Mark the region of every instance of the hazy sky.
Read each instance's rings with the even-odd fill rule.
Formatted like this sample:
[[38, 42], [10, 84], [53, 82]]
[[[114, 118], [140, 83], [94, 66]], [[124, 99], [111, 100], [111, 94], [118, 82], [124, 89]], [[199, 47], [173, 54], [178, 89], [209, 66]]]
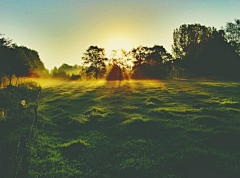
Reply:
[[198, 23], [208, 26], [213, 26], [219, 29], [228, 22], [232, 22], [236, 19], [240, 19], [240, 0], [144, 0], [123, 0], [119, 1], [109, 0], [0, 0], [0, 33], [4, 33], [6, 38], [12, 39], [15, 44], [26, 46], [39, 52], [40, 57], [48, 69], [52, 69], [55, 65], [58, 67], [64, 63], [71, 64], [80, 64], [82, 55], [90, 45], [97, 45], [98, 47], [105, 48], [107, 54], [110, 54], [111, 50], [123, 48], [127, 51], [140, 45], [152, 46], [156, 44], [164, 46], [171, 53], [172, 36], [173, 30], [183, 24]]

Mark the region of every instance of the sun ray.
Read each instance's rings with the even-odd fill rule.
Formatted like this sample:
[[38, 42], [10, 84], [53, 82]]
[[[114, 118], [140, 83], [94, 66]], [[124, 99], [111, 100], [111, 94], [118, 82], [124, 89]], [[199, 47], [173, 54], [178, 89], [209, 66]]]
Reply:
[[110, 56], [113, 50], [121, 50], [121, 49], [126, 51], [130, 51], [131, 50], [133, 46], [131, 40], [130, 40], [125, 37], [116, 37], [109, 39], [106, 43], [105, 50], [106, 48], [106, 53], [109, 57]]

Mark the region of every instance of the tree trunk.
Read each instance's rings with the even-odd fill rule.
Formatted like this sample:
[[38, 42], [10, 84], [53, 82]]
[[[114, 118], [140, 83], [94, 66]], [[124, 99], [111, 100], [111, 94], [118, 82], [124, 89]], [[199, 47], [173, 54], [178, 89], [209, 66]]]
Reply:
[[96, 69], [95, 74], [96, 74], [95, 78], [98, 79], [98, 71], [97, 66], [96, 64], [96, 68], [95, 71]]
[[19, 77], [17, 77], [16, 84], [17, 86], [19, 78]]
[[121, 82], [122, 78], [122, 72], [120, 66], [119, 68], [119, 79]]
[[2, 83], [3, 83], [2, 79], [2, 75], [0, 75], [0, 89], [2, 87]]
[[9, 80], [9, 86], [13, 85], [11, 84], [12, 78], [12, 76], [14, 74], [10, 74], [10, 79], [9, 77], [10, 82]]
[[176, 76], [178, 80], [179, 78], [179, 68], [177, 66], [177, 76]]
[[178, 79], [180, 79], [180, 67], [178, 65], [178, 72], [177, 70]]

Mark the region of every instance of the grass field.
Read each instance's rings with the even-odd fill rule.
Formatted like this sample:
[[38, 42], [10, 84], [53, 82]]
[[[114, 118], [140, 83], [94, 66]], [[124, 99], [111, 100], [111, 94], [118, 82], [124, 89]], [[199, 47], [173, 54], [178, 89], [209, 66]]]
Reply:
[[66, 177], [83, 177], [90, 178], [95, 177], [124, 178], [129, 177], [133, 178], [150, 177], [156, 178], [195, 177], [239, 177], [240, 171], [240, 83], [236, 82], [174, 80], [158, 81], [144, 80], [140, 81], [107, 81], [71, 82], [50, 83], [43, 86], [39, 111], [39, 127], [36, 144], [31, 150], [30, 167], [29, 173], [31, 177], [49, 177], [53, 178]]

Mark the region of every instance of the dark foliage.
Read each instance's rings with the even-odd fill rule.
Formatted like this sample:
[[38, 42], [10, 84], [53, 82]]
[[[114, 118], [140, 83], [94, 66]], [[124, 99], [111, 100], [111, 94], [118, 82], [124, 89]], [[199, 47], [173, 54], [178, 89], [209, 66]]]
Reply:
[[173, 34], [173, 38], [174, 42], [172, 46], [173, 52], [174, 57], [178, 59], [178, 61], [173, 61], [175, 69], [179, 72], [179, 68], [183, 69], [192, 75], [192, 77], [209, 77], [232, 78], [238, 78], [240, 75], [239, 69], [240, 65], [240, 60], [239, 56], [236, 52], [236, 48], [225, 38], [225, 34], [223, 30], [218, 30], [198, 24], [184, 25], [179, 26], [179, 29], [175, 29]]
[[[38, 54], [37, 52], [26, 47], [20, 46], [20, 47], [14, 44], [12, 44], [12, 41], [3, 37], [1, 38], [0, 39], [0, 78], [2, 79], [3, 75], [9, 78], [9, 85], [11, 85], [12, 76], [15, 75], [18, 79], [19, 77], [34, 76], [38, 76], [43, 74], [46, 75], [48, 74], [48, 71], [46, 70], [44, 65], [40, 59]], [[2, 83], [2, 80], [0, 80], [0, 83]]]
[[160, 46], [156, 45], [152, 47], [144, 47], [140, 46], [135, 49], [135, 47], [131, 52], [132, 56], [135, 60], [135, 64], [133, 68], [133, 73], [132, 77], [135, 79], [162, 79], [166, 78], [169, 66], [169, 62], [172, 58], [172, 56], [167, 52], [163, 46]]
[[107, 59], [105, 56], [105, 52], [104, 48], [99, 48], [96, 46], [90, 46], [87, 50], [85, 54], [84, 52], [84, 57], [82, 57], [84, 63], [90, 65], [89, 69], [87, 70], [87, 74], [92, 73], [94, 73], [96, 79], [101, 78], [106, 71], [106, 66], [104, 62], [108, 60]]
[[240, 19], [236, 19], [233, 21], [235, 21], [234, 23], [230, 22], [227, 22], [225, 29], [224, 29], [226, 34], [225, 35], [226, 38], [230, 44], [236, 48], [236, 51], [239, 55], [240, 53]]

